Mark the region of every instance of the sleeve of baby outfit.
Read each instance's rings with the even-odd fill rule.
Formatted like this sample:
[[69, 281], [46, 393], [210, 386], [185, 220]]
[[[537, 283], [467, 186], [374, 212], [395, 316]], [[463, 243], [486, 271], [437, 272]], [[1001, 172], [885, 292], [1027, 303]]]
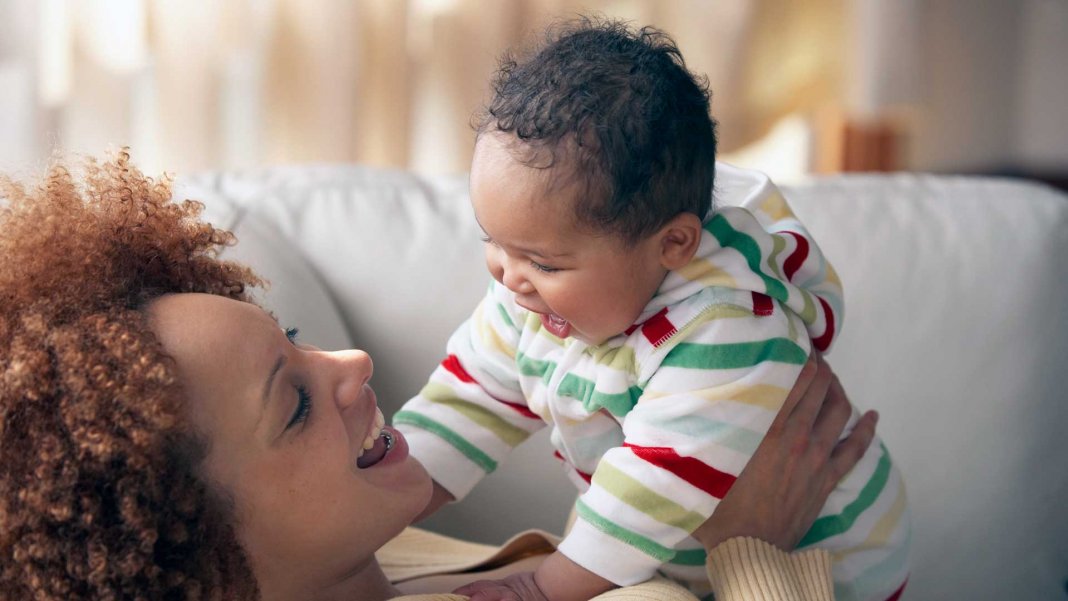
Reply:
[[723, 542], [709, 553], [706, 563], [707, 572], [717, 601], [833, 601], [834, 597], [830, 554], [826, 550], [812, 549], [787, 553], [764, 541], [747, 537], [736, 537]]
[[678, 546], [710, 516], [756, 449], [801, 371], [811, 346], [798, 317], [775, 304], [772, 312], [757, 316], [752, 307], [720, 304], [711, 306], [680, 331], [681, 340], [660, 356], [645, 357], [646, 362], [660, 361], [649, 380], [638, 383], [644, 390], [623, 421], [624, 444], [606, 452], [592, 476], [591, 487], [576, 501], [577, 522], [560, 546], [561, 552], [583, 567], [619, 585], [629, 585], [648, 578], [663, 564], [702, 565], [703, 550], [675, 551]]
[[424, 388], [395, 414], [392, 422], [404, 435], [412, 453], [426, 468], [433, 479], [460, 501], [487, 474], [493, 472], [508, 452], [544, 425], [544, 420], [529, 410], [519, 384], [515, 357], [524, 314], [515, 304], [505, 288], [494, 283], [468, 320], [463, 323], [449, 339], [445, 358], [432, 374]]

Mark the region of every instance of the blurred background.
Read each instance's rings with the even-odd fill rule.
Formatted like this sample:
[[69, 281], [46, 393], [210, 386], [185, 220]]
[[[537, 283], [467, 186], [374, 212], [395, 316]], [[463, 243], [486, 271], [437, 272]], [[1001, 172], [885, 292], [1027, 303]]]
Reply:
[[908, 170], [1024, 175], [1064, 185], [1068, 169], [1068, 0], [184, 0], [0, 0], [0, 169], [40, 168], [55, 149], [94, 154], [127, 144], [145, 171], [178, 173], [287, 163], [354, 162], [434, 173], [466, 172], [473, 144], [470, 117], [484, 99], [488, 81], [503, 50], [531, 45], [548, 22], [580, 13], [594, 13], [660, 27], [675, 37], [691, 69], [708, 77], [713, 91], [713, 113], [720, 123], [722, 158], [789, 180], [827, 172]]

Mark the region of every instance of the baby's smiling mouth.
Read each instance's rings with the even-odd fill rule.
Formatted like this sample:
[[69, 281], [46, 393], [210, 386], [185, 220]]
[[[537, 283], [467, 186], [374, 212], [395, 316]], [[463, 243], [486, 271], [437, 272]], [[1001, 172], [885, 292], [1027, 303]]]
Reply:
[[552, 313], [540, 314], [543, 327], [552, 334], [560, 339], [567, 338], [571, 331], [571, 325], [568, 321], [557, 315]]

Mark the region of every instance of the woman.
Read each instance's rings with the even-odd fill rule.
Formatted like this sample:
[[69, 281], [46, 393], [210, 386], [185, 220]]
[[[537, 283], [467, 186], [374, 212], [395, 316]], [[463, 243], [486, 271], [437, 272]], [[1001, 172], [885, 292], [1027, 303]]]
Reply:
[[[58, 166], [36, 190], [2, 183], [9, 205], [0, 216], [0, 367], [0, 599], [188, 599], [388, 599], [400, 594], [381, 570], [374, 553], [408, 526], [429, 500], [430, 482], [422, 467], [407, 455], [404, 438], [380, 422], [372, 387], [373, 362], [363, 351], [324, 352], [300, 343], [246, 297], [246, 289], [261, 282], [246, 268], [215, 259], [215, 253], [233, 237], [197, 220], [199, 205], [170, 203], [169, 181], [144, 178], [123, 153], [112, 162], [88, 163], [83, 185]], [[852, 466], [870, 441], [875, 419], [868, 415], [848, 439], [834, 447], [849, 412], [840, 388], [824, 367], [811, 364], [769, 436], [714, 516], [696, 533], [719, 561], [713, 579], [760, 568], [737, 561], [739, 548], [775, 553], [758, 542], [727, 538], [749, 534], [785, 549], [795, 546], [836, 481]]]

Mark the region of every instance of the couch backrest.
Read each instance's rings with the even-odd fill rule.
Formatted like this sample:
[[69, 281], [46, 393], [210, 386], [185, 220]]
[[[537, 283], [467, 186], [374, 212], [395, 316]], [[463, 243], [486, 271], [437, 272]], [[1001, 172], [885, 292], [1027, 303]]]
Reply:
[[[846, 322], [830, 359], [856, 405], [881, 410], [879, 431], [905, 475], [914, 521], [913, 570], [908, 597], [919, 599], [979, 598], [1062, 599], [1068, 572], [1068, 468], [1063, 440], [1068, 424], [1068, 247], [1068, 197], [1044, 187], [1008, 180], [895, 175], [838, 177], [784, 189], [787, 198], [839, 271], [846, 290]], [[478, 228], [469, 212], [464, 177], [431, 178], [353, 166], [279, 168], [245, 173], [203, 174], [179, 181], [177, 196], [203, 199], [211, 219], [234, 230], [241, 242], [227, 254], [251, 264], [274, 283], [263, 299], [286, 324], [301, 327], [303, 339], [329, 349], [353, 345], [369, 350], [375, 362], [374, 384], [387, 414], [413, 394], [442, 355], [447, 334], [465, 318], [487, 285]], [[432, 528], [478, 540], [497, 543], [525, 526], [559, 530], [575, 496], [541, 436], [524, 447], [462, 503], [447, 508], [428, 523]]]

